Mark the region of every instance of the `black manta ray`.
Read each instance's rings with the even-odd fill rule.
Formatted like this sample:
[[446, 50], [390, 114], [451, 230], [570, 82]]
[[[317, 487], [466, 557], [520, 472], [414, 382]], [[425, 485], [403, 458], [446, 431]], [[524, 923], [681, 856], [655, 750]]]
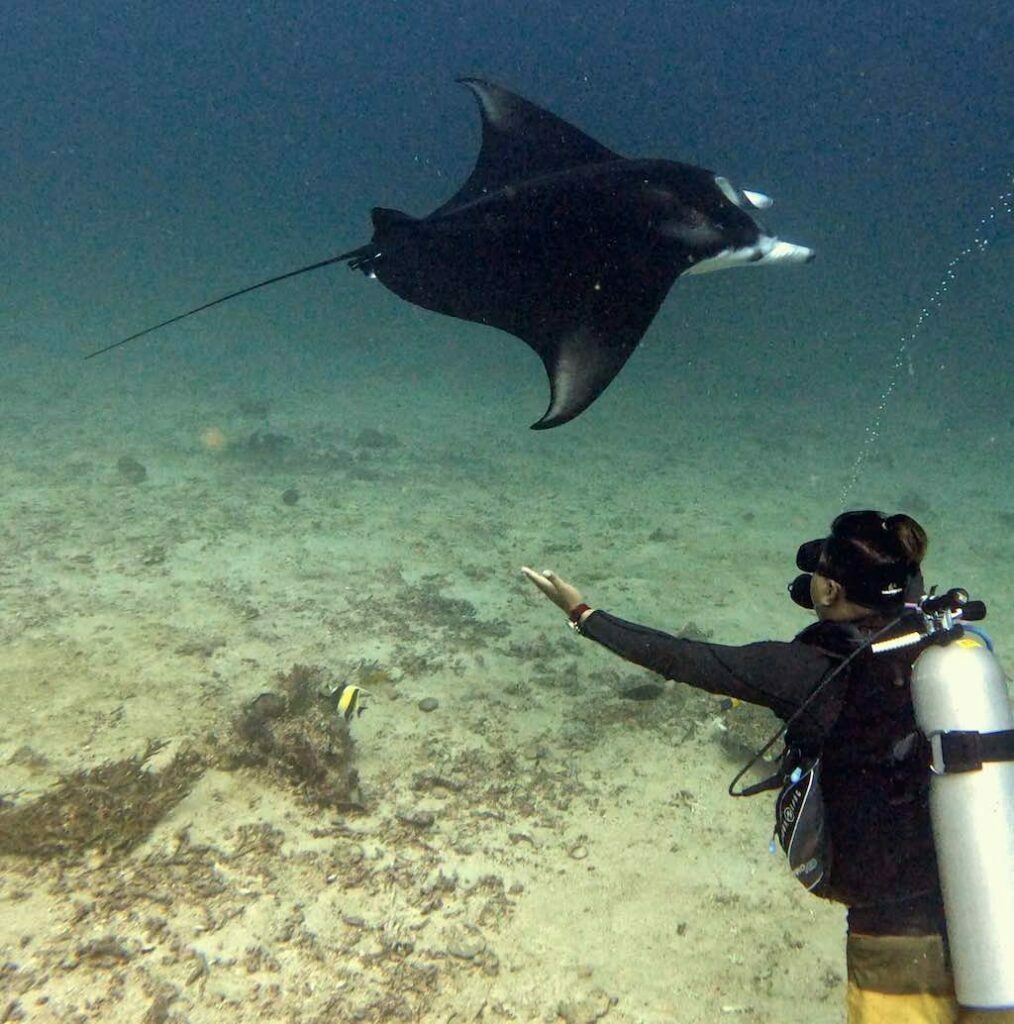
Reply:
[[367, 245], [226, 295], [99, 350], [103, 352], [214, 305], [272, 283], [341, 261], [377, 280], [403, 299], [426, 309], [502, 329], [520, 338], [540, 355], [550, 380], [550, 406], [532, 428], [547, 429], [574, 419], [600, 395], [632, 354], [678, 276], [731, 266], [812, 260], [813, 250], [768, 236], [749, 211], [771, 206], [766, 195], [734, 188], [726, 179], [702, 168], [667, 160], [623, 158], [553, 114], [500, 87], [475, 78], [460, 79], [478, 99], [482, 120], [482, 143], [476, 165], [466, 182], [451, 199], [422, 219], [383, 207], [372, 210], [373, 237]]

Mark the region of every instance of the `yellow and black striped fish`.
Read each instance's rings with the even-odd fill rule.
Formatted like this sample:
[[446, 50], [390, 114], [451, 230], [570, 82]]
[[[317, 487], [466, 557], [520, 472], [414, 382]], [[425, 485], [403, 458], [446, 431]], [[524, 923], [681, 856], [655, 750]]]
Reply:
[[362, 699], [368, 693], [356, 684], [346, 683], [340, 685], [334, 692], [337, 704], [337, 708], [346, 721], [350, 720], [354, 715], [358, 717], [365, 709]]

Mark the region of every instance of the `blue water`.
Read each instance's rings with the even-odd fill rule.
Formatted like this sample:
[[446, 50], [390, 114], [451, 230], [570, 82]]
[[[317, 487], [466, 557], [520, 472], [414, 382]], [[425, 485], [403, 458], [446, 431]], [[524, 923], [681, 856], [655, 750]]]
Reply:
[[[308, 2], [223, 4], [8, 1], [0, 12], [0, 381], [0, 435], [8, 474], [0, 501], [9, 547], [0, 564], [12, 581], [1, 591], [4, 645], [30, 642], [39, 673], [79, 616], [91, 615], [117, 638], [157, 621], [171, 614], [136, 560], [154, 543], [166, 545], [173, 604], [214, 620], [227, 646], [266, 660], [264, 641], [222, 611], [232, 568], [185, 546], [229, 540], [256, 602], [278, 616], [278, 669], [334, 641], [307, 609], [347, 586], [468, 567], [478, 617], [513, 620], [519, 645], [530, 641], [528, 593], [504, 581], [522, 561], [551, 557], [608, 593], [620, 612], [676, 627], [692, 618], [732, 643], [799, 629], [781, 594], [797, 542], [821, 532], [843, 504], [912, 512], [930, 529], [934, 581], [965, 585], [992, 603], [990, 629], [1007, 666], [1014, 641], [1011, 337], [1010, 265], [1014, 250], [1014, 15], [1008, 2], [847, 3], [603, 2]], [[739, 271], [678, 281], [639, 350], [601, 398], [571, 425], [533, 435], [549, 392], [538, 359], [515, 338], [416, 309], [339, 265], [260, 291], [86, 363], [83, 354], [213, 297], [367, 242], [373, 205], [424, 215], [455, 192], [476, 158], [480, 120], [459, 75], [487, 77], [548, 108], [619, 153], [695, 162], [776, 200], [762, 219], [776, 235], [818, 250], [813, 265]], [[237, 413], [238, 401], [271, 403], [270, 428], [292, 436], [297, 450], [379, 426], [403, 442], [376, 482], [285, 468], [261, 477], [209, 459], [197, 438], [212, 425], [233, 440], [262, 425]], [[120, 453], [137, 454], [150, 471], [143, 490], [123, 492], [114, 471]], [[311, 549], [337, 558], [324, 582], [300, 578]], [[257, 687], [237, 666], [220, 667], [222, 687]], [[47, 585], [76, 557], [93, 577]], [[302, 490], [298, 514], [274, 507], [285, 486]], [[129, 660], [107, 666], [113, 689], [137, 666]], [[493, 658], [484, 684], [497, 691], [518, 681], [497, 676]], [[398, 642], [388, 622], [368, 643]], [[456, 686], [453, 672], [426, 683]]]

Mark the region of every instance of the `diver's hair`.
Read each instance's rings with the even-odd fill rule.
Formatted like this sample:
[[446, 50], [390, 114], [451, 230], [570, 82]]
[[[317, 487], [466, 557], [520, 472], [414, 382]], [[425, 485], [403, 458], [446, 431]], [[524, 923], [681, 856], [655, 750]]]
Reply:
[[920, 565], [925, 556], [928, 548], [928, 537], [923, 527], [913, 518], [902, 513], [888, 517], [885, 521], [888, 531], [892, 533], [895, 540], [899, 547], [913, 564]]
[[849, 547], [860, 562], [870, 567], [906, 563], [917, 569], [925, 556], [929, 544], [925, 530], [914, 518], [902, 513], [889, 516], [870, 511], [847, 513], [837, 519], [833, 527], [834, 536]]

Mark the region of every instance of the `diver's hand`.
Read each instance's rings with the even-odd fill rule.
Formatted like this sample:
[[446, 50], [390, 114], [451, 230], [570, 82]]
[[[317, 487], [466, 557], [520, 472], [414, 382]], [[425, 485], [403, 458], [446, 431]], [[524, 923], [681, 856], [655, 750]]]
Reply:
[[522, 572], [535, 586], [568, 615], [577, 607], [583, 603], [582, 595], [576, 588], [559, 577], [551, 570], [546, 570], [540, 573], [528, 567], [522, 566]]

